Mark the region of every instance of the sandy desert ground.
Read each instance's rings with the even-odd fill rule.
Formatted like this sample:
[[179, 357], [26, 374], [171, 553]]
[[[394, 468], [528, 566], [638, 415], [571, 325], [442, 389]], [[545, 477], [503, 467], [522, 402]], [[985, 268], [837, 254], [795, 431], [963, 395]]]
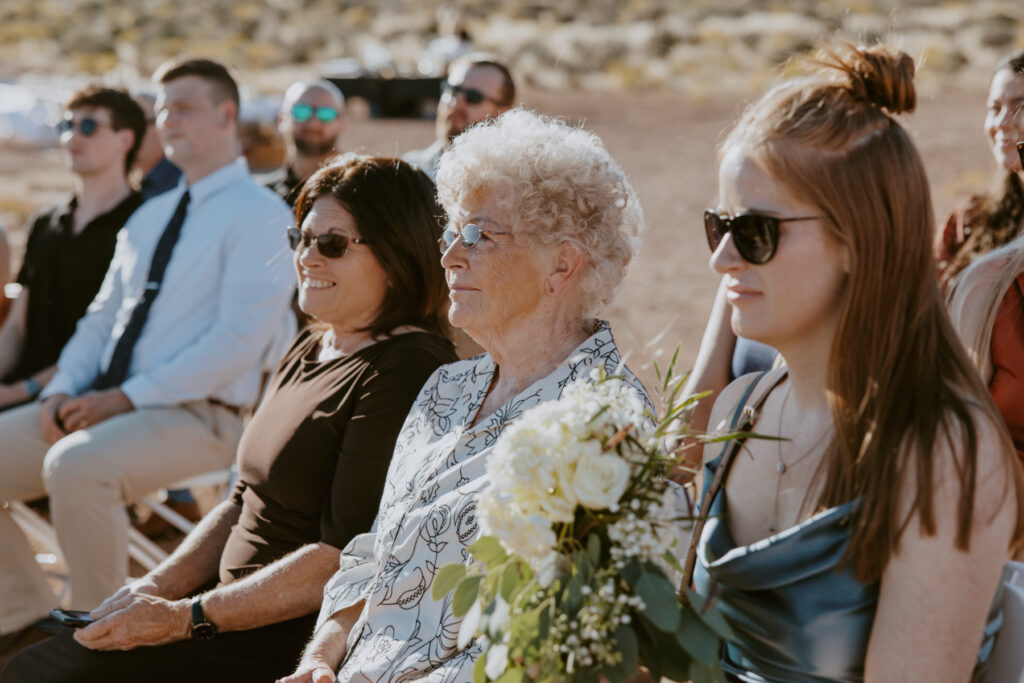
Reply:
[[[737, 116], [745, 102], [735, 98], [697, 103], [675, 94], [562, 94], [535, 91], [525, 93], [524, 103], [537, 109], [579, 121], [598, 134], [631, 177], [643, 205], [648, 226], [645, 244], [608, 314], [621, 347], [630, 354], [630, 364], [646, 381], [654, 378], [650, 362], [660, 355], [664, 362], [678, 344], [681, 368], [689, 367], [695, 356], [718, 278], [708, 268], [708, 252], [701, 224], [701, 211], [714, 202], [716, 190], [716, 147], [724, 131]], [[960, 196], [986, 187], [993, 169], [981, 130], [987, 83], [978, 83], [976, 88], [940, 92], [921, 98], [917, 112], [903, 118], [920, 148], [930, 175], [937, 215], [941, 219]], [[31, 153], [0, 149], [0, 220], [8, 229], [17, 263], [24, 237], [20, 219], [32, 208], [61, 200], [71, 183], [58, 150]], [[432, 133], [431, 121], [370, 119], [355, 106], [343, 141], [345, 148], [394, 155], [429, 143]]]

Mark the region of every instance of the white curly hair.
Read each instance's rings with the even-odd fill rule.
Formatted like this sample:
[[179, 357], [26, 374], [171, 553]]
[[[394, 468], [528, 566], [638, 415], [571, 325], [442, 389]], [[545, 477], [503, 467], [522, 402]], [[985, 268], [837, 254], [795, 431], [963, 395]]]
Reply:
[[596, 135], [557, 119], [518, 107], [471, 128], [454, 139], [452, 145], [440, 158], [437, 176], [438, 199], [450, 216], [458, 215], [460, 207], [490, 192], [517, 230], [545, 244], [573, 242], [585, 253], [584, 273], [577, 287], [584, 316], [592, 316], [611, 300], [624, 278], [630, 261], [640, 248], [645, 221], [635, 192], [624, 173]]

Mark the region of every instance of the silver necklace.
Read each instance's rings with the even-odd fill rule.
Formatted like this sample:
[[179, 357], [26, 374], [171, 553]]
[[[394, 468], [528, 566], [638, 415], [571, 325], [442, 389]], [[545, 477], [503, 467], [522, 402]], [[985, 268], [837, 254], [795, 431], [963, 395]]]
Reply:
[[777, 473], [775, 491], [773, 501], [773, 507], [772, 520], [768, 531], [773, 534], [778, 533], [779, 499], [782, 479], [786, 472], [814, 453], [829, 430], [827, 429], [816, 440], [809, 449], [794, 460], [787, 464], [783, 459], [782, 452], [782, 437], [781, 430], [783, 422], [785, 408], [792, 391], [790, 384], [780, 408], [777, 432], [779, 436], [777, 442], [777, 463], [775, 468]]

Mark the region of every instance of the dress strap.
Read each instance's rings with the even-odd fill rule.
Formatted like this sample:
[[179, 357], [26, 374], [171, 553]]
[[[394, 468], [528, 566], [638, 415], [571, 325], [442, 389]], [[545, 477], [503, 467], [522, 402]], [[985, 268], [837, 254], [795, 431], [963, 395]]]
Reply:
[[[789, 371], [783, 367], [774, 381], [762, 384], [761, 380], [774, 370], [763, 371], [750, 383], [737, 404], [729, 427], [729, 431], [740, 435], [726, 443], [712, 479], [701, 498], [699, 512], [693, 528], [681, 582], [679, 588], [679, 599], [685, 604], [687, 600], [686, 590], [690, 585], [696, 561], [697, 547], [710, 511], [711, 503], [723, 485], [736, 455], [743, 446], [759, 416], [759, 412], [768, 396], [786, 377]], [[760, 385], [760, 390], [755, 393], [755, 389]]]

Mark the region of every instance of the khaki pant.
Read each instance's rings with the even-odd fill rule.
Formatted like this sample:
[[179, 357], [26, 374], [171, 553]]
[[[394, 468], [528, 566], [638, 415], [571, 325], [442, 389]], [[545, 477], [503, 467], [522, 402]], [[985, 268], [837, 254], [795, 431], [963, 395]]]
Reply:
[[[191, 476], [230, 466], [242, 431], [242, 420], [226, 409], [202, 401], [181, 406], [143, 409], [123, 414], [67, 436], [49, 447], [43, 440], [38, 423], [39, 404], [32, 403], [0, 413], [0, 501], [25, 501], [49, 495], [52, 520], [69, 567], [73, 608], [92, 609], [126, 582], [128, 568], [126, 503]], [[0, 508], [0, 633], [10, 633], [48, 614], [57, 602], [28, 543], [6, 508]]]

